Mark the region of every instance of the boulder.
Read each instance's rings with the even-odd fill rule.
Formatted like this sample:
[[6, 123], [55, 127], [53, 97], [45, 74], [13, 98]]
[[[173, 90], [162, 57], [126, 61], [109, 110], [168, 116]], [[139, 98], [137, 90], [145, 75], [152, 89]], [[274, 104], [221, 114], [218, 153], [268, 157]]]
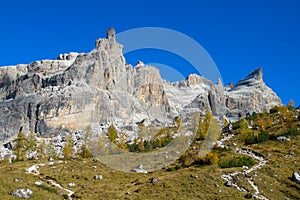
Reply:
[[77, 185], [74, 183], [69, 183], [68, 186], [71, 187], [75, 187]]
[[296, 182], [296, 183], [300, 184], [300, 174], [299, 176], [298, 172], [294, 172], [292, 176], [292, 181]]
[[288, 141], [289, 139], [288, 138], [284, 136], [279, 136], [281, 137], [277, 137], [277, 141], [284, 142], [284, 141]]
[[42, 181], [36, 181], [34, 184], [37, 186], [41, 186], [42, 185]]
[[150, 181], [150, 183], [155, 184], [159, 183], [158, 182], [158, 179], [156, 178], [151, 178]]
[[139, 164], [136, 168], [132, 169], [131, 172], [138, 173], [142, 173], [147, 174], [148, 172], [147, 171], [143, 169], [143, 165], [141, 164]]
[[233, 187], [233, 185], [234, 185], [232, 181], [227, 181], [225, 184], [226, 187]]
[[102, 180], [103, 178], [103, 176], [101, 175], [95, 175], [94, 178], [94, 180]]
[[15, 190], [13, 193], [12, 191], [12, 196], [19, 198], [26, 199], [28, 199], [32, 196], [33, 192], [29, 189], [19, 189]]

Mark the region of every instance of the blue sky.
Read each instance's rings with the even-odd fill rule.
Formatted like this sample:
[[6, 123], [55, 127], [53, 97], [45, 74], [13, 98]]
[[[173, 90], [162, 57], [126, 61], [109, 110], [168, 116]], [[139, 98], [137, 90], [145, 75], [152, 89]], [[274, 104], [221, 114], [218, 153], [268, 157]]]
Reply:
[[[58, 54], [72, 51], [83, 52], [89, 52], [94, 46], [94, 41], [100, 37], [104, 37], [107, 27], [115, 27], [116, 31], [120, 32], [139, 27], [162, 27], [172, 29], [188, 35], [202, 45], [213, 59], [221, 73], [224, 83], [232, 82], [236, 83], [251, 71], [259, 67], [263, 68], [265, 81], [282, 99], [285, 104], [291, 99], [295, 100], [297, 107], [300, 103], [300, 95], [298, 87], [300, 60], [300, 1], [254, 0], [248, 1], [244, 0], [204, 1], [198, 0], [173, 1], [153, 0], [149, 1], [137, 0], [123, 1], [119, 0], [109, 1], [89, 0], [81, 1], [71, 0], [65, 1], [61, 0], [37, 1], [33, 0], [23, 1], [10, 0], [0, 2], [0, 66], [31, 62], [43, 59], [55, 59]], [[126, 57], [129, 63], [134, 64], [138, 60], [143, 60], [147, 63], [161, 63], [175, 68], [185, 76], [196, 71], [186, 61], [167, 52], [152, 50], [147, 50], [129, 53]]]

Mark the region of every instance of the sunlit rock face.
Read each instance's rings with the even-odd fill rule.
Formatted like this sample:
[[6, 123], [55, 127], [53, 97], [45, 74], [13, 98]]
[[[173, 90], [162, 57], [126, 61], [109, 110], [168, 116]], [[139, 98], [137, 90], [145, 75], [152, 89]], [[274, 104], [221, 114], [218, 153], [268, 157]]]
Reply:
[[122, 53], [123, 46], [115, 40], [115, 29], [109, 29], [105, 39], [101, 38], [96, 41], [95, 49], [88, 53], [78, 53], [60, 54], [56, 60], [44, 60], [25, 65], [9, 66], [0, 68], [0, 141], [5, 141], [14, 137], [20, 131], [26, 132], [32, 130], [41, 135], [58, 134], [62, 132], [70, 132], [90, 126], [95, 127], [101, 124], [114, 124], [119, 127], [133, 126], [144, 119], [161, 123], [170, 123], [177, 116], [187, 119], [194, 113], [203, 113], [209, 110], [217, 117], [226, 116], [232, 120], [236, 120], [241, 116], [249, 113], [267, 110], [276, 105], [280, 105], [281, 101], [273, 91], [265, 85], [262, 79], [262, 72], [259, 68], [237, 84], [225, 87], [220, 82], [215, 84], [203, 77], [195, 74], [188, 76], [186, 80], [174, 83], [170, 83], [162, 79], [158, 69], [152, 66], [147, 66], [140, 62], [134, 67], [127, 64]]
[[258, 113], [264, 111], [269, 111], [272, 107], [276, 106], [281, 105], [281, 101], [279, 97], [263, 82], [263, 77], [262, 70], [261, 68], [252, 72], [244, 79], [237, 83], [237, 85], [225, 91], [225, 105], [227, 109], [227, 116], [235, 120], [237, 116], [244, 116], [248, 114], [252, 114], [254, 112]]

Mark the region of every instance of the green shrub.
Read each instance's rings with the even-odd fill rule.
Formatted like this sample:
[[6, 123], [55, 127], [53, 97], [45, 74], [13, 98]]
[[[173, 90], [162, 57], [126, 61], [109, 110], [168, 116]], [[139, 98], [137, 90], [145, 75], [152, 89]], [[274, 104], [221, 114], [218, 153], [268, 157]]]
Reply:
[[167, 169], [167, 172], [174, 172], [180, 169], [180, 167], [176, 166], [175, 167], [171, 167]]
[[269, 140], [269, 136], [268, 132], [264, 131], [262, 131], [258, 134], [253, 133], [248, 135], [245, 139], [245, 143], [246, 145], [255, 144], [261, 143], [265, 142]]
[[54, 193], [58, 193], [57, 189], [53, 187], [51, 187], [44, 185], [39, 185], [41, 186], [36, 186], [38, 187], [49, 192]]
[[256, 113], [251, 115], [245, 118], [248, 120], [249, 121], [256, 119], [258, 117], [258, 113], [257, 115]]
[[222, 168], [226, 168], [241, 167], [246, 166], [250, 167], [254, 166], [255, 162], [254, 161], [251, 157], [245, 156], [243, 157], [237, 157], [229, 160], [221, 161], [219, 162], [219, 166]]
[[284, 133], [283, 132], [283, 136], [290, 137], [294, 137], [299, 135], [300, 134], [298, 130], [294, 128], [293, 128], [291, 129], [290, 129]]
[[233, 130], [239, 129], [244, 130], [248, 129], [248, 125], [246, 120], [244, 119], [240, 119], [242, 120], [233, 123], [232, 126]]

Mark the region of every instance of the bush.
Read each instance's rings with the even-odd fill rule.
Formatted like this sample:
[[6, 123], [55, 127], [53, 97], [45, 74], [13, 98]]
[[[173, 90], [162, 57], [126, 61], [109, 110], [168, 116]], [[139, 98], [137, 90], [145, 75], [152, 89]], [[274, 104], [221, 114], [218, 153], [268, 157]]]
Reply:
[[214, 165], [218, 163], [219, 162], [219, 158], [218, 153], [209, 152], [204, 158], [204, 162], [209, 165]]
[[284, 135], [282, 136], [290, 137], [294, 137], [299, 135], [300, 134], [298, 130], [294, 128], [290, 129], [286, 132], [282, 134]]
[[200, 165], [217, 165], [219, 161], [219, 157], [217, 152], [209, 152], [205, 157], [200, 159], [199, 162]]
[[180, 169], [180, 167], [178, 166], [174, 166], [176, 167], [171, 167], [167, 169], [167, 172], [174, 172]]
[[277, 106], [276, 106], [272, 108], [271, 107], [270, 112], [271, 114], [276, 113], [280, 112], [279, 111], [279, 107]]
[[245, 156], [243, 157], [239, 157], [224, 161], [220, 161], [219, 164], [220, 167], [222, 168], [226, 168], [241, 167], [246, 166], [250, 167], [254, 166], [255, 162], [254, 161], [251, 157]]
[[248, 135], [245, 139], [245, 143], [246, 145], [255, 144], [261, 143], [265, 142], [269, 140], [269, 136], [268, 132], [264, 131], [261, 131], [258, 135], [254, 133]]
[[51, 187], [44, 185], [39, 185], [41, 186], [36, 186], [38, 187], [49, 192], [54, 193], [58, 193], [57, 189], [53, 187]]
[[239, 129], [246, 130], [248, 127], [248, 125], [245, 119], [240, 119], [242, 120], [233, 123], [232, 126], [233, 130]]
[[249, 121], [254, 120], [258, 117], [258, 114], [256, 113], [253, 114], [245, 118]]

